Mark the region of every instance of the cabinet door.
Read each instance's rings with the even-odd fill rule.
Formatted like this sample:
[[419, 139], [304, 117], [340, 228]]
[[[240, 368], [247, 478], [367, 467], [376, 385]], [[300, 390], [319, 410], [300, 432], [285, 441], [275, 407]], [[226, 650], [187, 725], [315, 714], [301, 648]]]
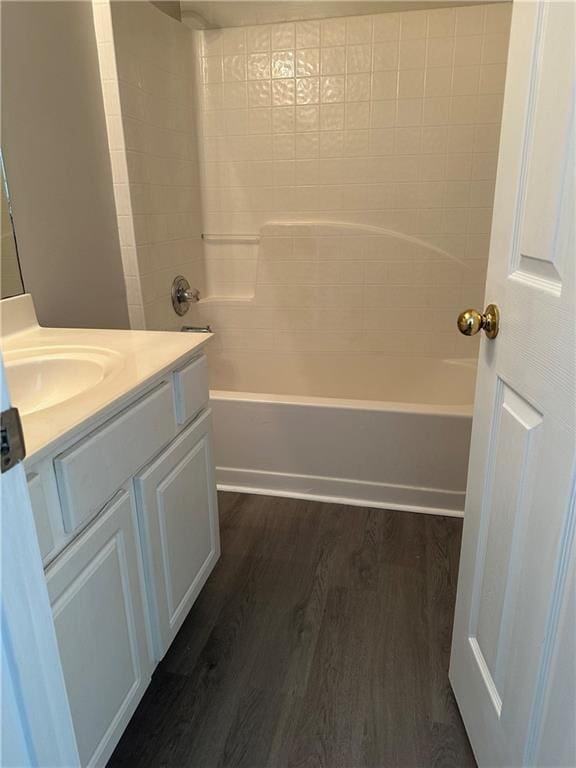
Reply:
[[218, 558], [220, 553], [217, 501], [213, 467], [210, 411], [207, 411], [175, 440], [136, 480], [140, 528], [143, 535], [151, 611], [153, 622], [156, 659], [162, 658], [180, 627]]
[[132, 497], [122, 490], [88, 529], [84, 532], [46, 572], [47, 581], [63, 669], [82, 766], [105, 765], [149, 682], [151, 673], [151, 663], [146, 642], [147, 633], [136, 525], [136, 515]]

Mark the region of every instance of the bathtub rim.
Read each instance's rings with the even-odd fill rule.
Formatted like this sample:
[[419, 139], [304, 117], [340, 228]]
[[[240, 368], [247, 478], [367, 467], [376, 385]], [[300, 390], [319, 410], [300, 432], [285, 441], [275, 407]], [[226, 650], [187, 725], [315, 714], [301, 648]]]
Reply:
[[312, 405], [322, 408], [339, 408], [347, 410], [380, 411], [434, 415], [444, 415], [463, 418], [472, 418], [475, 404], [456, 405], [428, 403], [409, 403], [397, 401], [377, 400], [281, 394], [281, 395], [243, 391], [210, 389], [210, 400], [243, 401], [254, 403], [273, 403], [279, 405]]

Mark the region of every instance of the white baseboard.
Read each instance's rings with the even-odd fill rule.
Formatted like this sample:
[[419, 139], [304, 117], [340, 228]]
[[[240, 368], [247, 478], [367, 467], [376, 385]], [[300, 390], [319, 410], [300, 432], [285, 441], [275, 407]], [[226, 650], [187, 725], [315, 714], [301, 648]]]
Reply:
[[463, 517], [465, 497], [464, 492], [448, 491], [438, 489], [365, 482], [356, 480], [280, 473], [223, 467], [216, 467], [217, 486], [219, 490], [304, 499], [357, 506], [388, 509], [456, 517]]

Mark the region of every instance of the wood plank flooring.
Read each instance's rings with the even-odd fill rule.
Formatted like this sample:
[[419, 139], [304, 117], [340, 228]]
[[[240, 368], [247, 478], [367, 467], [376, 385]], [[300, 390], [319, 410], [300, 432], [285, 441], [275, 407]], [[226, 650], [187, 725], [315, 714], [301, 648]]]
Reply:
[[438, 766], [460, 768], [476, 765], [447, 678], [462, 521], [458, 519], [230, 493], [219, 495], [223, 555], [161, 665], [109, 763], [110, 767], [269, 768], [405, 768]]

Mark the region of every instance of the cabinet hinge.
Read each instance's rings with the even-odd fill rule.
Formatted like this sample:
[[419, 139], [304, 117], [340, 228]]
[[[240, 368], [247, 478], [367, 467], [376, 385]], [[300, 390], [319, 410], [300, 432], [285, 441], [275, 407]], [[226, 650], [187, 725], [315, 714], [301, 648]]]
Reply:
[[1, 413], [0, 451], [1, 455], [1, 472], [3, 473], [25, 458], [26, 453], [24, 437], [19, 412], [17, 408], [13, 407]]

